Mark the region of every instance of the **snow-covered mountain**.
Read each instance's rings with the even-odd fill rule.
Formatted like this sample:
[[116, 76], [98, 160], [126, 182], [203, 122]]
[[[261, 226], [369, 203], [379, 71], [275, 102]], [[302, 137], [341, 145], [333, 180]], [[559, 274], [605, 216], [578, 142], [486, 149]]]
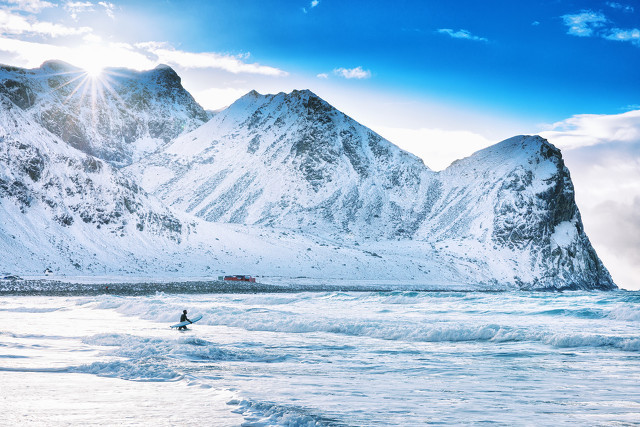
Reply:
[[241, 98], [195, 131], [182, 135], [159, 152], [131, 166], [128, 170], [142, 178], [143, 186], [173, 207], [211, 221], [277, 226], [322, 235], [331, 234], [335, 236], [352, 235], [374, 238], [391, 238], [401, 235], [411, 235], [424, 214], [413, 207], [429, 204], [433, 193], [432, 183], [434, 175], [420, 159], [402, 150], [332, 107], [309, 91], [294, 91], [290, 94], [260, 95], [254, 91]]
[[209, 276], [230, 272], [276, 277], [270, 280], [324, 283], [385, 283], [431, 289], [526, 289], [557, 288], [610, 289], [616, 287], [587, 239], [573, 195], [573, 187], [559, 150], [540, 137], [517, 136], [456, 162], [443, 172], [430, 171], [420, 160], [343, 114], [309, 91], [264, 96], [252, 91], [211, 119], [182, 87], [178, 76], [168, 66], [141, 73], [113, 69], [98, 83], [67, 64], [50, 61], [37, 70], [0, 67], [0, 272], [36, 275], [47, 267], [66, 275]]
[[553, 287], [568, 283], [580, 287], [596, 284], [607, 287], [613, 284], [585, 234], [574, 198], [572, 183], [559, 151], [543, 138], [523, 136], [512, 138], [455, 163], [443, 172], [432, 172], [417, 158], [405, 152], [332, 107], [309, 91], [264, 96], [252, 91], [198, 129], [177, 138], [158, 152], [129, 167], [128, 172], [140, 177], [141, 185], [176, 209], [192, 213], [209, 221], [281, 227], [347, 244], [370, 245], [374, 242], [395, 241], [398, 246], [411, 241], [428, 242], [442, 251], [451, 252], [450, 246], [464, 247], [464, 252], [455, 255], [476, 265], [502, 272], [500, 280], [514, 281], [524, 287], [535, 286]]
[[208, 120], [208, 115], [182, 86], [180, 77], [170, 67], [161, 65], [150, 71], [140, 72], [124, 69], [105, 69], [100, 76], [93, 76], [82, 70], [60, 61], [47, 61], [39, 68], [30, 70], [0, 65], [0, 92], [49, 131], [79, 150], [104, 160], [117, 167], [130, 164], [182, 133], [196, 128]]
[[38, 259], [36, 263], [41, 272], [46, 266], [76, 267], [80, 272], [92, 265], [127, 263], [127, 253], [131, 246], [151, 247], [159, 242], [180, 242], [184, 232], [182, 222], [157, 200], [149, 197], [136, 183], [125, 177], [108, 164], [75, 149], [36, 123], [27, 113], [0, 94], [0, 242], [3, 271], [24, 271]]

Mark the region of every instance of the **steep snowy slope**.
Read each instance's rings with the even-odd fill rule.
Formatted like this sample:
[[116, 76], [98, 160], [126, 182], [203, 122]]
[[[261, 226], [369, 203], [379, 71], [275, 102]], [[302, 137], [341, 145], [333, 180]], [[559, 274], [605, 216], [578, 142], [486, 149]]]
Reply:
[[328, 233], [335, 236], [354, 235], [376, 238], [389, 238], [410, 233], [421, 222], [423, 212], [414, 210], [414, 206], [428, 204], [433, 173], [416, 157], [400, 149], [332, 107], [309, 91], [263, 96], [253, 91], [241, 98], [200, 128], [178, 138], [160, 152], [129, 168], [133, 174], [141, 176], [143, 185], [173, 207], [196, 215], [209, 221], [278, 226], [324, 235]]
[[72, 264], [79, 270], [88, 269], [91, 265], [127, 263], [126, 251], [130, 249], [136, 251], [166, 242], [179, 242], [183, 234], [183, 224], [159, 202], [151, 198], [136, 184], [120, 174], [107, 164], [71, 147], [31, 120], [25, 112], [0, 94], [0, 239], [3, 250], [3, 266], [11, 272], [35, 263], [43, 269], [46, 265], [65, 268]]
[[115, 166], [123, 166], [131, 163], [182, 133], [196, 128], [208, 120], [208, 115], [182, 86], [180, 77], [170, 67], [161, 65], [150, 71], [140, 72], [123, 69], [107, 69], [99, 76], [92, 76], [80, 69], [59, 61], [47, 61], [38, 69], [28, 70], [5, 66], [0, 66], [0, 92], [48, 130], [76, 148], [106, 161]]
[[[522, 287], [613, 287], [613, 283], [585, 235], [573, 195], [572, 183], [559, 151], [542, 138], [524, 136], [512, 138], [455, 163], [443, 172], [434, 173], [417, 158], [403, 151], [338, 111], [309, 91], [295, 91], [290, 94], [262, 95], [250, 92], [199, 129], [181, 136], [158, 152], [126, 169], [141, 180], [142, 186], [176, 208], [212, 221], [281, 227], [325, 238], [343, 245], [358, 245], [371, 253], [428, 259], [437, 253], [452, 259], [451, 269], [459, 280], [493, 280], [518, 284]], [[414, 252], [399, 250], [393, 246], [414, 247]]]

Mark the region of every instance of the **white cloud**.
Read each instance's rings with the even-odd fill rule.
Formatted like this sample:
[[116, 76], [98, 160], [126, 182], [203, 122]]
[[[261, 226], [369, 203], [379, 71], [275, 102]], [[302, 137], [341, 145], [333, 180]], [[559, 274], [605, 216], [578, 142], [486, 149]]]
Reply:
[[94, 11], [94, 4], [90, 2], [86, 1], [68, 1], [64, 4], [64, 8], [70, 13], [71, 18], [75, 20], [78, 18], [78, 14], [83, 13], [90, 12]]
[[349, 79], [365, 79], [371, 77], [371, 73], [369, 70], [365, 70], [360, 66], [351, 69], [341, 68], [337, 68], [333, 70], [333, 74]]
[[82, 38], [85, 42], [93, 44], [101, 43], [103, 41], [102, 37], [99, 36], [93, 33], [87, 33], [89, 34], [85, 34]]
[[[599, 12], [595, 12], [588, 10], [584, 10], [577, 14], [570, 14], [562, 16], [564, 22], [568, 29], [567, 33], [575, 36], [584, 37], [598, 36], [607, 40], [629, 42], [640, 47], [640, 29], [634, 28], [628, 29], [624, 29], [612, 27], [606, 28], [610, 22], [606, 16]], [[625, 10], [625, 6], [615, 3], [608, 3], [609, 6]]]
[[241, 61], [248, 56], [246, 55], [233, 56], [210, 52], [197, 53], [178, 50], [167, 44], [154, 42], [149, 42], [145, 43], [137, 43], [136, 47], [149, 54], [158, 62], [165, 63], [171, 65], [177, 65], [186, 68], [209, 68], [220, 69], [234, 74], [243, 73], [255, 74], [278, 77], [283, 76], [288, 76], [287, 72], [276, 68], [255, 63], [248, 63]]
[[104, 10], [107, 16], [113, 19], [115, 18], [114, 12], [115, 6], [113, 3], [105, 1], [100, 1], [96, 3], [88, 1], [68, 1], [64, 3], [64, 8], [69, 12], [71, 19], [77, 20], [79, 15], [83, 13], [95, 12], [98, 10]]
[[321, 79], [328, 79], [329, 77], [330, 76], [326, 73], [319, 73], [321, 74], [317, 74], [317, 77]]
[[627, 41], [640, 46], [640, 29], [624, 29], [614, 28], [609, 31], [609, 33], [602, 36], [606, 39], [617, 41]]
[[612, 274], [614, 281], [620, 286], [627, 289], [640, 289], [640, 194], [640, 110], [614, 115], [578, 115], [550, 126], [551, 130], [544, 131], [539, 134], [562, 149], [565, 161], [570, 170], [576, 191], [576, 200], [581, 212], [586, 231], [599, 255]]
[[18, 10], [26, 12], [37, 13], [46, 8], [55, 7], [56, 5], [47, 1], [39, 0], [5, 0], [5, 2], [11, 4], [10, 8], [14, 10]]
[[10, 38], [0, 37], [0, 52], [11, 55], [11, 63], [15, 65], [30, 68], [38, 67], [43, 62], [50, 59], [58, 59], [83, 68], [108, 67], [106, 66], [125, 67], [141, 70], [153, 68], [156, 64], [143, 54], [136, 51], [131, 45], [114, 43], [104, 44], [88, 43], [78, 47], [57, 46], [52, 44], [22, 41]]
[[640, 109], [616, 115], [600, 115], [590, 114], [576, 115], [568, 119], [552, 124], [544, 131], [540, 135], [552, 141], [561, 148], [572, 149], [582, 147], [609, 143], [612, 141], [628, 143], [635, 143], [640, 141]]
[[629, 13], [634, 12], [634, 7], [629, 5], [622, 4], [617, 2], [607, 2], [606, 5], [612, 8], [621, 10]]
[[213, 53], [194, 53], [177, 50], [167, 43], [150, 42], [131, 45], [124, 43], [106, 43], [101, 41], [100, 37], [91, 34], [89, 28], [70, 28], [48, 23], [38, 23], [32, 24], [24, 18], [2, 20], [6, 13], [0, 10], [0, 27], [6, 34], [10, 28], [12, 34], [35, 33], [52, 36], [78, 34], [84, 34], [84, 44], [73, 47], [62, 46], [49, 43], [43, 43], [18, 40], [14, 38], [0, 36], [0, 53], [9, 54], [13, 64], [25, 67], [37, 67], [47, 59], [59, 59], [83, 68], [107, 67], [123, 67], [140, 70], [150, 69], [161, 63], [188, 69], [220, 69], [234, 74], [243, 73], [271, 76], [285, 76], [289, 74], [277, 68], [242, 61], [247, 55], [232, 56]]
[[495, 143], [478, 134], [469, 131], [457, 130], [429, 129], [425, 128], [416, 129], [381, 127], [373, 129], [378, 133], [401, 148], [423, 159], [426, 165], [435, 170], [443, 170], [454, 161], [468, 156], [476, 151], [489, 146]]
[[590, 237], [598, 246], [597, 250], [599, 255], [612, 274], [615, 282], [620, 286], [627, 289], [640, 289], [640, 282], [639, 278], [640, 268], [636, 267], [640, 265], [640, 197], [635, 197], [633, 201], [622, 203], [612, 200], [608, 200], [586, 212], [587, 216], [585, 228]]
[[577, 14], [567, 14], [562, 16], [564, 23], [568, 28], [567, 33], [575, 36], [584, 37], [588, 37], [593, 35], [595, 30], [604, 26], [609, 21], [602, 13], [589, 10], [584, 10]]
[[41, 35], [53, 37], [76, 35], [90, 33], [91, 29], [87, 27], [70, 27], [63, 25], [49, 22], [39, 21], [34, 18], [12, 13], [4, 10], [0, 10], [0, 32], [4, 35]]
[[114, 11], [115, 7], [114, 4], [109, 2], [102, 1], [98, 3], [98, 4], [104, 8], [107, 15], [109, 17], [113, 19], [115, 18]]
[[305, 14], [309, 12], [309, 10], [314, 8], [318, 6], [320, 2], [320, 0], [312, 0], [310, 3], [310, 9], [307, 9], [306, 7], [302, 7], [302, 10]]
[[540, 25], [540, 22], [538, 21], [534, 21], [530, 24], [533, 26], [537, 26]]
[[455, 31], [452, 29], [438, 29], [437, 32], [441, 34], [446, 34], [453, 38], [470, 40], [475, 41], [479, 41], [488, 42], [487, 38], [477, 36], [470, 33], [469, 31], [462, 29]]

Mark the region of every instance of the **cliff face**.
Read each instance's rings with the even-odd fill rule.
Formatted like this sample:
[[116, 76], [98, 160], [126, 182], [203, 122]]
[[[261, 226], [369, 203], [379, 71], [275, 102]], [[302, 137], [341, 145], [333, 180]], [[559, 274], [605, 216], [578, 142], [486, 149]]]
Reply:
[[613, 281], [597, 255], [584, 231], [579, 211], [574, 199], [574, 190], [569, 171], [566, 167], [559, 150], [539, 136], [518, 136], [504, 141], [457, 162], [440, 174], [442, 180], [462, 192], [464, 198], [472, 207], [467, 214], [454, 218], [453, 223], [459, 223], [460, 237], [467, 236], [484, 243], [488, 250], [501, 252], [509, 260], [518, 259], [513, 268], [513, 279], [522, 288], [590, 288], [594, 286], [605, 289], [614, 288]]
[[141, 72], [123, 69], [107, 69], [99, 76], [90, 76], [84, 71], [59, 61], [47, 61], [38, 69], [28, 70], [11, 67], [0, 67], [0, 92], [42, 126], [75, 148], [104, 160], [117, 167], [128, 165], [184, 132], [195, 129], [208, 120], [207, 114], [181, 85], [181, 78], [168, 66], [159, 66], [153, 70]]

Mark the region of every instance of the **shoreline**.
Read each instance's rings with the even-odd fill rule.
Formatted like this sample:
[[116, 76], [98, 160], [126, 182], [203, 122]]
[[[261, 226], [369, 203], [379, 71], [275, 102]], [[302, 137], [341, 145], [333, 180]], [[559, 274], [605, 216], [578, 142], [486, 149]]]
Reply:
[[[300, 283], [278, 284], [254, 282], [228, 282], [217, 280], [149, 281], [145, 282], [114, 282], [108, 281], [97, 283], [69, 282], [58, 280], [34, 279], [22, 279], [20, 280], [0, 280], [0, 296], [93, 296], [97, 295], [136, 296], [152, 295], [159, 292], [167, 294], [243, 294], [266, 293], [335, 292], [444, 292], [459, 293], [476, 292], [481, 293], [526, 292], [560, 292], [585, 290], [578, 288], [561, 288], [520, 289], [497, 286], [490, 288], [485, 284], [467, 285], [417, 285], [397, 283], [391, 284], [350, 284]], [[603, 289], [589, 289], [590, 292], [606, 291]]]

